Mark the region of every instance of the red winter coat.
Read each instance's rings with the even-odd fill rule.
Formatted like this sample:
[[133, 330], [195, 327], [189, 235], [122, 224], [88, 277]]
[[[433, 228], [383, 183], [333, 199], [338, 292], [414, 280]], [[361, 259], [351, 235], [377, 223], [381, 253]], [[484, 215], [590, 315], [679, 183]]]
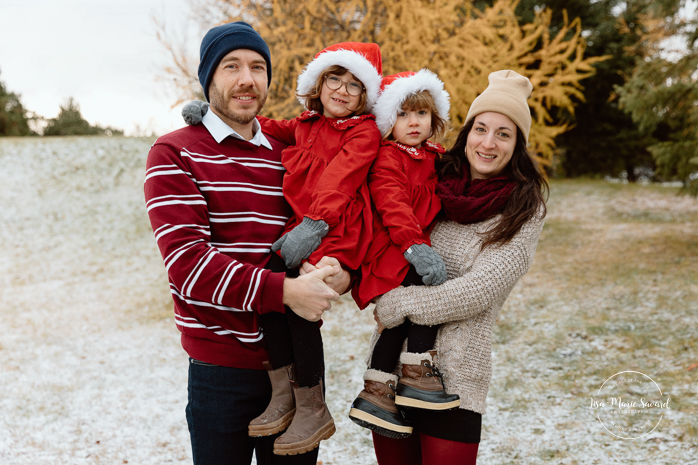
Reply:
[[434, 220], [441, 208], [441, 202], [435, 191], [437, 180], [435, 161], [444, 150], [442, 146], [428, 141], [419, 148], [408, 146], [393, 141], [384, 141], [369, 176], [369, 187], [373, 202], [378, 213], [374, 220], [374, 238], [361, 268], [361, 281], [352, 290], [352, 294], [358, 306], [363, 309], [375, 298], [399, 286], [406, 276], [410, 266], [403, 254], [411, 245], [423, 243], [430, 245], [429, 234]]
[[355, 270], [361, 265], [372, 239], [373, 217], [367, 180], [370, 167], [376, 157], [380, 144], [381, 137], [373, 115], [365, 115], [342, 119], [331, 119], [310, 110], [291, 120], [276, 121], [259, 117], [264, 133], [290, 145], [282, 153], [282, 164], [287, 170], [283, 182], [283, 193], [294, 213], [287, 223], [284, 233], [291, 231], [305, 217], [326, 222], [330, 229], [319, 247], [307, 260], [314, 265], [324, 256], [336, 257], [344, 267]]

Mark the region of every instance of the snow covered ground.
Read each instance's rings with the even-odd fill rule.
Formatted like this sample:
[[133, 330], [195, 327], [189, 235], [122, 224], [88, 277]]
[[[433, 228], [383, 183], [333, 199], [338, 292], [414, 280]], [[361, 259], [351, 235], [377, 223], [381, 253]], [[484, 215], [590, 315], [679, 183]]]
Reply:
[[[185, 416], [187, 357], [180, 347], [163, 266], [145, 213], [142, 191], [143, 169], [151, 140], [123, 138], [30, 138], [0, 140], [0, 314], [5, 325], [0, 337], [0, 464], [136, 464], [191, 463]], [[698, 320], [698, 207], [695, 200], [675, 197], [674, 189], [567, 182], [554, 184], [549, 217], [534, 266], [514, 290], [501, 315], [496, 333], [494, 373], [478, 462], [485, 464], [623, 464], [627, 463], [698, 464], [698, 369], [688, 370], [698, 358], [695, 334]], [[365, 349], [373, 326], [370, 312], [360, 312], [346, 299], [329, 312], [323, 327], [328, 367], [328, 400], [338, 426], [337, 434], [321, 446], [322, 464], [375, 464], [369, 434], [347, 419], [347, 408], [361, 387]], [[607, 377], [626, 368], [649, 373], [674, 402], [657, 431], [639, 440], [619, 440], [607, 433], [588, 410], [589, 399]], [[662, 260], [653, 256], [659, 246]]]

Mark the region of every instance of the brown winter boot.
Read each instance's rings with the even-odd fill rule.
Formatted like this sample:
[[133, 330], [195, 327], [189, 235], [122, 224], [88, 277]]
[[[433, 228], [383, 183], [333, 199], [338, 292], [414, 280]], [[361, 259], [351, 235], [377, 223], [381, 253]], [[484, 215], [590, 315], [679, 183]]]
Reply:
[[395, 404], [395, 388], [397, 384], [397, 376], [392, 374], [369, 368], [364, 375], [364, 388], [352, 404], [349, 415], [352, 421], [381, 435], [396, 439], [402, 439], [411, 435], [413, 428], [401, 414]]
[[437, 352], [433, 350], [422, 354], [403, 352], [399, 358], [402, 364], [402, 374], [397, 389], [395, 403], [401, 406], [433, 410], [445, 410], [458, 407], [460, 403], [459, 396], [447, 394], [443, 383], [443, 376], [435, 365], [434, 360]]
[[263, 363], [268, 372], [272, 387], [272, 396], [269, 404], [265, 411], [259, 416], [250, 422], [248, 429], [249, 436], [255, 437], [268, 436], [273, 435], [285, 430], [291, 422], [296, 412], [291, 383], [295, 378], [295, 364], [291, 364], [274, 370], [268, 361]]
[[324, 400], [322, 381], [316, 386], [299, 388], [294, 381], [293, 391], [296, 405], [296, 413], [287, 431], [274, 441], [274, 455], [294, 455], [308, 452], [318, 447], [321, 440], [329, 439], [335, 433], [335, 424]]

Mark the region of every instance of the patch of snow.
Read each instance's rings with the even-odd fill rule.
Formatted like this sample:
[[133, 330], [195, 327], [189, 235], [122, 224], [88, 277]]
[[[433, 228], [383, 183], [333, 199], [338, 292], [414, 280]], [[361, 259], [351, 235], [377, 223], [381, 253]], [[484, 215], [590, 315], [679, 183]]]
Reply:
[[[187, 362], [173, 319], [166, 276], [145, 212], [142, 189], [145, 161], [152, 139], [92, 138], [0, 139], [0, 242], [0, 310], [6, 328], [0, 335], [0, 463], [16, 465], [43, 464], [137, 464], [192, 463], [184, 408], [186, 404]], [[587, 404], [606, 377], [604, 355], [628, 351], [630, 343], [619, 341], [612, 333], [599, 335], [569, 319], [571, 315], [591, 310], [609, 318], [598, 325], [605, 330], [633, 332], [643, 322], [613, 321], [612, 314], [619, 303], [614, 285], [598, 286], [582, 301], [567, 300], [563, 283], [538, 268], [522, 278], [513, 290], [495, 328], [493, 373], [478, 460], [482, 464], [514, 463], [519, 464], [668, 464], [693, 462], [698, 442], [686, 433], [686, 425], [696, 422], [685, 411], [669, 410], [657, 432], [642, 441], [619, 440], [607, 434]], [[319, 458], [324, 465], [374, 465], [371, 435], [346, 417], [350, 404], [362, 388], [363, 362], [374, 325], [370, 308], [360, 312], [346, 295], [326, 316], [323, 331], [327, 369], [327, 398], [338, 432], [321, 446]], [[612, 203], [608, 197], [583, 186], [550, 200], [549, 219], [561, 222], [608, 216]], [[641, 196], [631, 192], [614, 205], [618, 212], [668, 211], [672, 214], [695, 213], [695, 201], [652, 193]], [[666, 392], [695, 410], [698, 387], [684, 383], [666, 387]], [[648, 282], [641, 299], [646, 303], [632, 312], [656, 312], [658, 291]], [[695, 326], [695, 307], [673, 317], [685, 328]], [[636, 229], [613, 225], [606, 233], [609, 240], [619, 240]], [[647, 357], [637, 362], [629, 351], [627, 364], [649, 363], [670, 364]], [[643, 224], [643, 235], [661, 229], [663, 224]], [[542, 243], [537, 254], [544, 258], [548, 252]], [[671, 370], [684, 369], [678, 361]], [[690, 234], [693, 222], [684, 226]]]

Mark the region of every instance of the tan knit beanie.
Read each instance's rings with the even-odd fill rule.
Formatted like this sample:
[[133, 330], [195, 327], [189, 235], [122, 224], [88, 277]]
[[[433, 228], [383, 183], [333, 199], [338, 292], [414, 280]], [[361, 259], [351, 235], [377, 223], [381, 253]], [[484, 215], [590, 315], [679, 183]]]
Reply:
[[473, 102], [468, 112], [465, 123], [467, 124], [474, 117], [485, 112], [495, 112], [500, 113], [508, 117], [516, 124], [523, 134], [527, 145], [532, 121], [530, 109], [526, 101], [533, 89], [529, 79], [511, 70], [502, 70], [491, 73], [488, 78], [489, 86]]

